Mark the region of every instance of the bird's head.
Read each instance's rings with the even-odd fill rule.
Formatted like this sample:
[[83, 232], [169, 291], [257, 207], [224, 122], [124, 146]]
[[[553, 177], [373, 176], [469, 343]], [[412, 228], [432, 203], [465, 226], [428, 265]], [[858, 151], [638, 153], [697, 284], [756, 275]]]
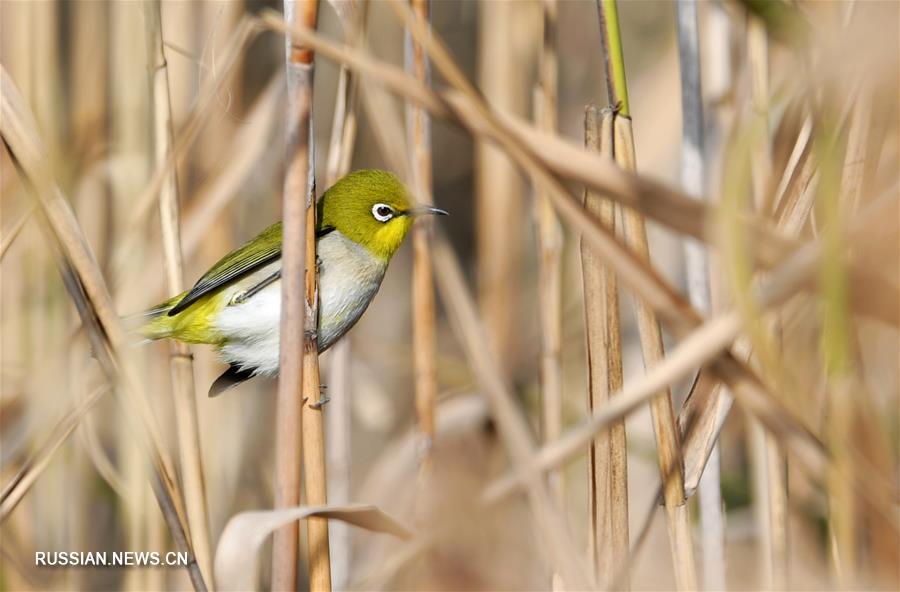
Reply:
[[326, 191], [319, 208], [320, 228], [324, 229], [333, 228], [370, 251], [374, 255], [388, 261], [398, 249], [411, 227], [415, 216], [426, 214], [447, 215], [445, 211], [432, 207], [415, 205], [405, 187], [395, 175], [382, 170], [359, 170], [346, 175]]

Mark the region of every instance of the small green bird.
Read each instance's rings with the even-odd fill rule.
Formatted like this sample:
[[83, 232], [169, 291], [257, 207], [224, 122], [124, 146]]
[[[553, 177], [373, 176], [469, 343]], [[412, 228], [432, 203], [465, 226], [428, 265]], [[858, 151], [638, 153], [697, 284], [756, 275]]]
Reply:
[[[216, 345], [222, 360], [230, 366], [213, 384], [209, 394], [213, 396], [256, 375], [275, 375], [279, 367], [282, 224], [278, 222], [270, 226], [244, 245], [221, 259], [188, 291], [165, 301], [145, 313], [146, 322], [140, 332], [149, 339], [172, 338], [184, 342]], [[407, 190], [394, 174], [377, 170], [360, 170], [347, 175], [327, 190], [319, 203], [316, 238], [319, 273], [319, 301], [318, 349], [324, 352], [354, 325], [377, 293], [389, 263], [412, 226], [413, 217], [424, 214], [448, 214], [439, 208], [414, 206]]]

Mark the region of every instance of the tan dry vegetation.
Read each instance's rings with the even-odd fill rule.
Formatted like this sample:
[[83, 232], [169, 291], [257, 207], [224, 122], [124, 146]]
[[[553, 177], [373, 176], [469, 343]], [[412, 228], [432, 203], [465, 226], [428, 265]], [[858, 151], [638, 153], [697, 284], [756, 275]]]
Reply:
[[[287, 23], [280, 2], [235, 2], [5, 2], [0, 5], [0, 130], [5, 144], [0, 161], [0, 589], [517, 589], [897, 589], [900, 584], [900, 373], [900, 221], [897, 4], [888, 3], [622, 2], [613, 31], [609, 2], [291, 0]], [[296, 338], [284, 349], [281, 381], [256, 380], [214, 400], [203, 393], [222, 368], [208, 348], [137, 344], [125, 319], [174, 292], [282, 213], [292, 227], [286, 325]], [[417, 227], [359, 326], [320, 362], [331, 402], [316, 411], [319, 357], [302, 344], [313, 257], [305, 195], [309, 173], [320, 179], [318, 192], [349, 169], [393, 168], [419, 197], [453, 213], [433, 227]], [[189, 568], [40, 568], [33, 560], [37, 551], [171, 551], [188, 552]], [[584, 107], [606, 104], [607, 79], [630, 119]]]

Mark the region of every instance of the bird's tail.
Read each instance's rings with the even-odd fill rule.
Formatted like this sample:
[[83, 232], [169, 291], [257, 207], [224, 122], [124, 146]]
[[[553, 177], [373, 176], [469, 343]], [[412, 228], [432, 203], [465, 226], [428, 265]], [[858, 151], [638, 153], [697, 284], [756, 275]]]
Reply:
[[184, 294], [179, 294], [145, 311], [131, 315], [125, 318], [126, 325], [133, 330], [149, 340], [154, 340], [171, 337], [174, 328], [173, 323], [173, 317], [168, 316], [168, 312], [183, 298]]

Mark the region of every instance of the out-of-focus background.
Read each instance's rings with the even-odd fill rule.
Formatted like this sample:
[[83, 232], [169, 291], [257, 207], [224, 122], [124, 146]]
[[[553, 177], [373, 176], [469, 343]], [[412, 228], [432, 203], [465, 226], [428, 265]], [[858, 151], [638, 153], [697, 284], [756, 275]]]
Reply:
[[[745, 322], [766, 332], [779, 364], [776, 372], [764, 358], [751, 363], [781, 400], [830, 451], [851, 449], [867, 462], [846, 475], [850, 492], [808, 469], [736, 405], [722, 429], [719, 455], [722, 530], [717, 569], [712, 566], [696, 496], [687, 501], [699, 583], [717, 581], [730, 589], [864, 587], [895, 589], [900, 585], [897, 504], [900, 416], [897, 325], [850, 305], [843, 337], [828, 336], [828, 299], [808, 292], [792, 298], [780, 316], [746, 314]], [[428, 485], [420, 483], [415, 422], [411, 302], [412, 251], [407, 244], [396, 257], [372, 306], [349, 335], [349, 384], [326, 405], [330, 501], [371, 503], [423, 530], [452, 516], [455, 528], [441, 530], [432, 548], [402, 560], [396, 539], [332, 524], [332, 565], [336, 588], [546, 589], [552, 575], [540, 535], [523, 495], [484, 510], [476, 504], [483, 487], [510, 468], [477, 379], [439, 299], [437, 328], [438, 428]], [[49, 455], [45, 444], [63, 431], [59, 421], [106, 385], [62, 280], [44, 219], [6, 150], [2, 154], [0, 306], [0, 419], [4, 499], [35, 454], [48, 462], [16, 505], [4, 508], [0, 533], [0, 589], [188, 589], [184, 569], [35, 568], [34, 551], [168, 550], [173, 547], [147, 479], [151, 473], [117, 397], [105, 394]], [[754, 171], [755, 194], [811, 196], [805, 217], [788, 234], [799, 241], [821, 240], [828, 220], [846, 223], [886, 193], [897, 199], [898, 125], [898, 6], [892, 2], [699, 2], [698, 15], [706, 148], [704, 194], [713, 200], [748, 190], [726, 165], [761, 149], [764, 171]], [[155, 174], [148, 9], [153, 3], [115, 1], [35, 2], [0, 2], [0, 62], [34, 113], [46, 150], [46, 169], [69, 201], [122, 316], [136, 313], [167, 297], [158, 206], [147, 189]], [[162, 1], [161, 7], [175, 143], [186, 142], [176, 161], [186, 282], [190, 284], [220, 257], [280, 217], [285, 148], [284, 38], [266, 29], [236, 49], [238, 24], [267, 10], [282, 11], [281, 1]], [[433, 201], [453, 215], [437, 221], [463, 263], [499, 368], [538, 437], [540, 401], [539, 253], [531, 176], [485, 156], [468, 133], [450, 121], [433, 120]], [[210, 347], [192, 346], [203, 467], [213, 548], [232, 515], [272, 507], [275, 380], [256, 379], [212, 400], [204, 394], [223, 368]], [[489, 103], [533, 121], [544, 25], [543, 2], [432, 1], [432, 27]], [[619, 2], [638, 173], [675, 188], [682, 187], [682, 98], [675, 2]], [[649, 405], [626, 417], [632, 589], [673, 589], [674, 573], [664, 510], [654, 505], [660, 478]], [[583, 142], [585, 105], [608, 103], [596, 2], [558, 1], [558, 134], [579, 147]], [[561, 320], [562, 428], [585, 419], [587, 376], [580, 239], [562, 223]], [[369, 101], [369, 82], [359, 87], [358, 134], [350, 168], [391, 167], [377, 129], [404, 125], [404, 98], [384, 93]], [[879, 299], [897, 312], [899, 250], [896, 218], [862, 243], [843, 226], [855, 263], [894, 291]], [[178, 454], [167, 343], [136, 346], [144, 388], [175, 459]], [[340, 65], [318, 55], [315, 64], [314, 119], [317, 176], [323, 189]], [[562, 472], [565, 525], [587, 562], [589, 523], [586, 450]], [[367, 7], [365, 52], [402, 68], [405, 30], [388, 2], [371, 1]], [[651, 265], [679, 291], [687, 295], [683, 236], [649, 221]], [[725, 311], [742, 281], [732, 272], [756, 246], [742, 241], [711, 252], [714, 308]], [[838, 161], [836, 188], [862, 178], [836, 218], [821, 207], [819, 185], [834, 183], [816, 139], [831, 135], [858, 156]], [[620, 288], [625, 385], [645, 373], [630, 292]], [[772, 544], [769, 493], [760, 478], [767, 451], [784, 481], [783, 548]], [[321, 1], [317, 31], [340, 42], [345, 35], [334, 3]], [[831, 339], [840, 339], [847, 358], [839, 389], [825, 362]], [[834, 499], [842, 499], [851, 531], [834, 531]], [[693, 384], [687, 378], [672, 389], [676, 412]], [[850, 414], [843, 432], [832, 432], [834, 408]], [[815, 129], [798, 165], [793, 154], [807, 128]], [[866, 485], [885, 488], [882, 507], [863, 494]], [[334, 351], [321, 356], [323, 383], [329, 384]], [[728, 245], [728, 228], [723, 221], [709, 235]], [[775, 225], [776, 213], [756, 204], [756, 214]], [[766, 139], [741, 152], [759, 128]], [[269, 562], [263, 548], [261, 582], [266, 585]], [[351, 418], [336, 429], [330, 415]], [[433, 85], [445, 89], [446, 81], [435, 71]], [[831, 402], [849, 392], [850, 406]], [[845, 284], [855, 296], [868, 287]]]

